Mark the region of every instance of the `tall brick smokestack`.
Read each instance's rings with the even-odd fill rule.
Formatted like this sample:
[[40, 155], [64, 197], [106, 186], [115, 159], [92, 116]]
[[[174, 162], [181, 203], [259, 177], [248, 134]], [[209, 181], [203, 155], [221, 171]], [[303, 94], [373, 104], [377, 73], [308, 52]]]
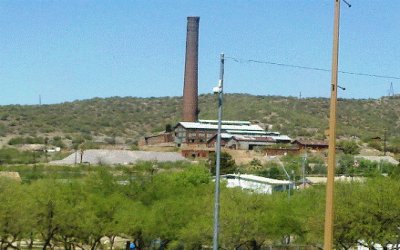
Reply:
[[199, 110], [198, 109], [198, 49], [199, 27], [199, 17], [187, 17], [187, 33], [186, 44], [185, 67], [184, 79], [183, 102], [183, 121], [190, 122], [197, 122]]

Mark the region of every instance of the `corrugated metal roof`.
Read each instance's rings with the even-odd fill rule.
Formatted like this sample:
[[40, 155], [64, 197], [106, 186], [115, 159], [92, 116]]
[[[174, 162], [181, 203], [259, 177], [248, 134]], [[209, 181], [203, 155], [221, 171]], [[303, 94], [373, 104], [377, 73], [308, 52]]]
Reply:
[[[228, 125], [222, 124], [221, 128], [224, 130], [246, 131], [263, 131], [263, 129], [258, 125]], [[196, 122], [181, 122], [178, 124], [181, 124], [184, 128], [195, 129], [208, 129], [217, 130], [219, 125], [215, 124], [207, 124]]]
[[[238, 121], [232, 120], [222, 120], [221, 122], [222, 124], [233, 125], [249, 125], [252, 123], [249, 121], [242, 121], [236, 120]], [[199, 123], [218, 124], [218, 120], [199, 120]]]
[[327, 141], [319, 140], [308, 140], [298, 139], [293, 142], [294, 143], [296, 143], [297, 142], [302, 145], [309, 146], [328, 146], [328, 142]]
[[288, 185], [293, 183], [287, 180], [280, 180], [263, 177], [254, 175], [244, 174], [228, 174], [225, 176], [231, 176], [236, 178], [241, 179], [263, 183], [274, 185]]
[[255, 142], [275, 142], [275, 140], [270, 137], [262, 137], [246, 136], [233, 136], [234, 139], [238, 141], [242, 141]]
[[[247, 130], [226, 130], [227, 133], [236, 134], [249, 134], [249, 131]], [[268, 134], [264, 131], [251, 131], [252, 134], [262, 135], [266, 135]]]
[[286, 135], [272, 136], [272, 135], [268, 137], [270, 137], [277, 141], [289, 141], [293, 140], [288, 136]]
[[273, 131], [267, 131], [266, 134], [269, 135], [274, 135], [278, 136], [282, 133], [279, 132]]
[[221, 138], [227, 139], [232, 138], [232, 135], [228, 133], [221, 133]]

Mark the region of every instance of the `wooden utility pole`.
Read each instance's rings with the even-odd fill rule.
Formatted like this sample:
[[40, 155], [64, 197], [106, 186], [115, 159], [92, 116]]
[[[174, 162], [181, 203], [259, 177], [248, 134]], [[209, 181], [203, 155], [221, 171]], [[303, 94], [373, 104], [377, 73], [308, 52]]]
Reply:
[[329, 142], [328, 165], [327, 181], [326, 192], [326, 203], [324, 237], [324, 250], [333, 250], [333, 233], [334, 211], [334, 182], [336, 159], [336, 122], [337, 114], [336, 110], [337, 102], [338, 70], [339, 34], [340, 5], [340, 0], [334, 0], [335, 2], [334, 20], [333, 43], [332, 60], [331, 91], [330, 108], [329, 131]]

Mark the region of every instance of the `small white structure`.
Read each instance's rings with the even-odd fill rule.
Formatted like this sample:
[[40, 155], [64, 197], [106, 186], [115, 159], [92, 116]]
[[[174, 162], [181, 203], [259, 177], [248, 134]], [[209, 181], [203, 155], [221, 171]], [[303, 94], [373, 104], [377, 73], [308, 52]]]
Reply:
[[227, 175], [220, 176], [227, 181], [227, 187], [239, 187], [245, 190], [250, 190], [257, 193], [271, 194], [271, 192], [288, 190], [289, 188], [293, 189], [293, 182], [285, 180], [280, 180], [268, 178], [253, 175], [243, 174], [227, 174]]
[[60, 152], [61, 150], [61, 148], [59, 147], [52, 147], [54, 148], [50, 148], [43, 150], [46, 152], [52, 153], [56, 152]]

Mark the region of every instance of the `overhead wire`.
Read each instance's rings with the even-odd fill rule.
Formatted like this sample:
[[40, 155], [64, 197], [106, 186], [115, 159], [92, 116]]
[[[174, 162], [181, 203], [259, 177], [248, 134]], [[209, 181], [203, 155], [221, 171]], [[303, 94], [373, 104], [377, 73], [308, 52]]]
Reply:
[[[278, 66], [295, 68], [307, 70], [320, 71], [327, 72], [331, 72], [331, 70], [317, 67], [312, 67], [299, 65], [291, 64], [276, 62], [268, 61], [264, 61], [252, 59], [245, 59], [228, 56], [225, 56], [226, 59], [230, 59], [238, 63], [252, 63], [265, 64]], [[339, 70], [338, 72], [342, 74], [344, 74], [362, 76], [370, 77], [388, 79], [393, 79], [400, 80], [400, 77], [396, 76], [384, 75], [373, 74], [367, 73], [357, 72], [345, 71]]]

